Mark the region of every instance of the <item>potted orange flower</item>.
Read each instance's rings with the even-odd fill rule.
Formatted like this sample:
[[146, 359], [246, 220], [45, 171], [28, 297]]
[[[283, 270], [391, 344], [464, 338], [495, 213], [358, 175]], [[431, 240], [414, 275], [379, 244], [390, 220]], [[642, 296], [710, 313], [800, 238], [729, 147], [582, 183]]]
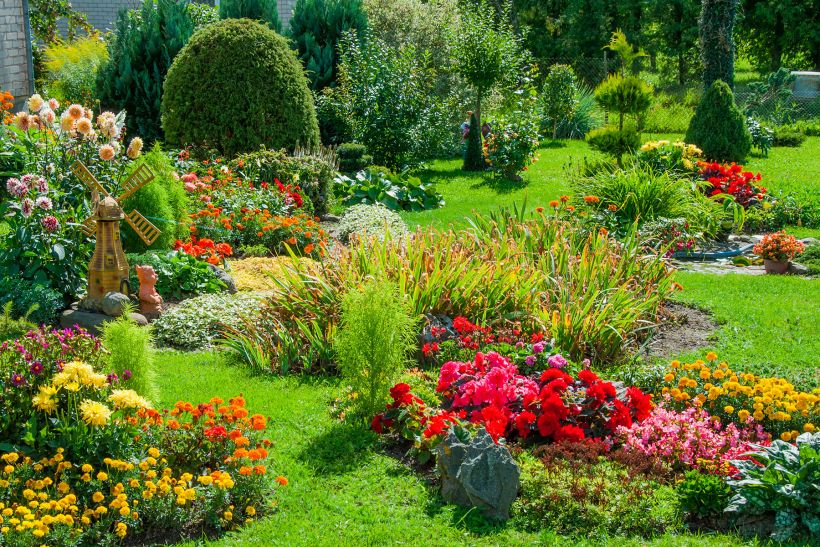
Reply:
[[782, 231], [765, 235], [761, 241], [754, 248], [754, 252], [764, 259], [764, 265], [766, 273], [779, 274], [783, 274], [788, 271], [790, 262], [795, 256], [802, 253], [804, 249], [804, 245], [793, 236]]

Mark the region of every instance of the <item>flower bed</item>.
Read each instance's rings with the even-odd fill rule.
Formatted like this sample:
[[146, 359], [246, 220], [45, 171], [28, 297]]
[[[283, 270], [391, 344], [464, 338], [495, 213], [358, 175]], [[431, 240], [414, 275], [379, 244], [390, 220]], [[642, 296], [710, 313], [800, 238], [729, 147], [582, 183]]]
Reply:
[[[0, 543], [7, 546], [50, 544], [112, 544], [133, 536], [133, 541], [184, 537], [188, 534], [227, 530], [253, 520], [257, 512], [265, 511], [272, 492], [267, 466], [269, 441], [263, 437], [268, 421], [260, 414], [251, 414], [242, 396], [226, 401], [216, 398], [197, 404], [179, 400], [170, 411], [156, 411], [148, 400], [121, 385], [125, 379], [102, 372], [93, 365], [102, 352], [98, 342], [83, 331], [67, 330], [33, 332], [12, 343], [5, 343], [0, 351], [0, 416]], [[287, 484], [283, 476], [275, 482]]]

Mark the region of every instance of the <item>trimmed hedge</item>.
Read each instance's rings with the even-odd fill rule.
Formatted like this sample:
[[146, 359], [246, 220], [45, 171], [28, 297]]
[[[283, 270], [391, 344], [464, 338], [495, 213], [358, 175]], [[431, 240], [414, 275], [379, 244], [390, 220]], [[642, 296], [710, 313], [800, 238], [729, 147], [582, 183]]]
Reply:
[[355, 173], [373, 164], [373, 159], [371, 155], [366, 154], [367, 149], [364, 145], [353, 143], [343, 143], [337, 148], [336, 152], [339, 158], [339, 171], [343, 173]]
[[288, 41], [263, 24], [246, 19], [227, 19], [198, 30], [175, 59], [165, 80], [162, 104], [162, 121], [168, 142], [178, 146], [190, 144], [216, 150], [229, 157], [258, 149], [261, 144], [272, 149], [301, 147], [312, 148], [320, 144], [318, 124], [312, 98], [303, 69]]

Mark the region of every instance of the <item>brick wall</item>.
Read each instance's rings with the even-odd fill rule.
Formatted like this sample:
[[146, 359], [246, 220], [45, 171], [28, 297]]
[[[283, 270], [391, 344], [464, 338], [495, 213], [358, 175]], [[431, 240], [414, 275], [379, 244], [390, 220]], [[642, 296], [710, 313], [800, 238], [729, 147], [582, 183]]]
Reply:
[[23, 0], [0, 0], [0, 90], [8, 90], [14, 95], [17, 102], [25, 100], [31, 92], [31, 79], [27, 42], [27, 23], [25, 16]]

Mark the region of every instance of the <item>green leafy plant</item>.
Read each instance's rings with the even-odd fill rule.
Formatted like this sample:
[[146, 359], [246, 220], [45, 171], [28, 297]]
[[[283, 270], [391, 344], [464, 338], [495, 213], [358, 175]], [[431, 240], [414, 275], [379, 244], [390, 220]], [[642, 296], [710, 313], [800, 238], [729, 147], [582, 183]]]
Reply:
[[338, 357], [337, 365], [345, 382], [350, 384], [358, 396], [349, 416], [369, 421], [371, 417], [383, 409], [388, 391], [394, 384], [406, 367], [409, 355], [416, 347], [416, 319], [412, 316], [411, 308], [400, 294], [395, 284], [382, 280], [374, 279], [365, 284], [361, 289], [355, 289], [347, 293], [341, 301], [341, 316], [339, 328], [334, 341], [334, 348]]
[[788, 126], [776, 128], [774, 132], [773, 141], [772, 145], [776, 147], [800, 147], [806, 139], [805, 135], [799, 131], [791, 129]]
[[163, 82], [175, 57], [194, 32], [194, 25], [187, 11], [186, 3], [173, 0], [144, 0], [139, 10], [122, 10], [118, 17], [115, 38], [109, 44], [109, 61], [101, 66], [97, 74], [96, 95], [103, 107], [128, 111], [128, 134], [138, 135], [149, 141], [163, 140], [163, 133], [160, 121], [160, 109], [163, 92]]
[[340, 42], [341, 60], [339, 70], [339, 97], [352, 124], [352, 133], [355, 141], [365, 145], [376, 164], [398, 169], [416, 165], [422, 161], [441, 154], [453, 138], [452, 126], [449, 125], [447, 104], [434, 98], [435, 68], [430, 66], [428, 54], [409, 45], [400, 49], [393, 48], [367, 31], [360, 40], [350, 31]]
[[[593, 129], [600, 126], [603, 122], [603, 116], [598, 106], [594, 96], [594, 91], [587, 85], [581, 84], [577, 86], [576, 97], [576, 108], [571, 116], [560, 121], [558, 125], [557, 137], [561, 138], [582, 139]], [[542, 133], [549, 129], [542, 126]]]
[[14, 302], [10, 300], [3, 304], [0, 316], [0, 341], [4, 341], [21, 336], [27, 332], [36, 329], [36, 325], [29, 320], [30, 315], [34, 313], [37, 309], [37, 305], [33, 304], [23, 315], [13, 313]]
[[339, 160], [339, 170], [343, 173], [355, 173], [366, 168], [372, 164], [373, 158], [368, 154], [365, 146], [360, 144], [352, 143], [342, 143], [336, 150]]
[[244, 18], [264, 22], [272, 29], [277, 32], [281, 32], [281, 22], [279, 18], [278, 8], [278, 4], [276, 0], [221, 0], [219, 4], [219, 16], [223, 19], [240, 19]]
[[[216, 275], [209, 264], [190, 255], [176, 251], [164, 253], [149, 252], [142, 254], [132, 254], [126, 255], [130, 265], [147, 265], [153, 267], [158, 276], [156, 287], [157, 292], [166, 299], [173, 299], [177, 300], [202, 295], [222, 292], [226, 288], [224, 284]], [[133, 270], [130, 279], [130, 285], [135, 290], [140, 284]]]
[[651, 106], [653, 89], [651, 85], [634, 76], [611, 75], [595, 89], [595, 98], [602, 107], [618, 115], [618, 130], [624, 130], [624, 120], [627, 115], [638, 116], [644, 113]]
[[681, 525], [678, 505], [674, 490], [645, 477], [631, 474], [624, 466], [603, 459], [594, 462], [558, 460], [546, 466], [525, 452], [517, 459], [522, 471], [521, 493], [512, 508], [527, 530], [539, 530], [547, 526], [561, 533], [603, 538], [618, 535], [640, 536], [649, 537], [659, 532], [677, 528]]
[[422, 182], [418, 177], [411, 176], [405, 172], [398, 174], [392, 173], [388, 170], [375, 168], [371, 168], [358, 172], [353, 178], [342, 175], [337, 176], [335, 183], [335, 192], [345, 205], [368, 204], [380, 203], [392, 210], [403, 210], [418, 211], [438, 208], [444, 206], [444, 200], [432, 184]]
[[299, 57], [306, 69], [312, 90], [320, 90], [329, 85], [335, 85], [338, 74], [338, 44], [344, 34], [349, 31], [354, 31], [360, 34], [367, 26], [367, 18], [363, 10], [361, 0], [297, 0], [290, 21], [290, 35], [295, 44]]
[[109, 369], [117, 375], [121, 384], [128, 388], [133, 389], [149, 399], [155, 401], [159, 400], [155, 379], [154, 358], [151, 328], [139, 326], [130, 316], [134, 309], [130, 304], [124, 307], [122, 315], [111, 321], [104, 323], [100, 329], [102, 344], [109, 351], [105, 358]]
[[[292, 150], [299, 146], [309, 148], [319, 146], [319, 131], [312, 99], [301, 65], [286, 40], [264, 25], [247, 19], [228, 19], [199, 29], [174, 61], [165, 80], [162, 104], [162, 122], [168, 142], [178, 145], [190, 144], [214, 149], [231, 158], [239, 153], [257, 150], [261, 144], [274, 149], [285, 148]], [[249, 123], [249, 115], [257, 122]]]
[[577, 92], [577, 79], [571, 67], [567, 65], [556, 64], [551, 66], [544, 82], [541, 94], [541, 99], [544, 117], [547, 125], [552, 127], [552, 139], [557, 139], [559, 124], [564, 121], [572, 118], [578, 105]]
[[767, 158], [769, 151], [775, 143], [775, 132], [750, 116], [746, 121], [747, 126], [751, 139], [751, 146], [758, 149], [761, 154]]
[[776, 71], [769, 74], [763, 80], [750, 83], [748, 94], [746, 95], [744, 108], [747, 115], [755, 117], [777, 125], [781, 125], [793, 122], [796, 112], [795, 102], [793, 96], [792, 85], [796, 78], [788, 68], [781, 67]]
[[757, 515], [767, 513], [775, 513], [773, 538], [779, 542], [802, 537], [809, 539], [820, 535], [820, 494], [817, 485], [820, 480], [820, 433], [804, 433], [796, 438], [796, 445], [775, 439], [770, 446], [757, 446], [745, 459], [731, 461], [738, 471], [738, 475], [726, 481], [734, 493], [725, 511], [735, 515], [746, 514]]
[[734, 98], [731, 90], [725, 82], [717, 80], [708, 88], [696, 110], [685, 136], [685, 142], [697, 145], [703, 152], [707, 159], [722, 162], [740, 162], [744, 160], [751, 148], [751, 137], [746, 126], [746, 120], [735, 104]]
[[0, 304], [6, 305], [13, 302], [11, 310], [17, 316], [39, 325], [43, 324], [48, 325], [54, 323], [58, 313], [65, 305], [62, 294], [56, 290], [24, 279], [4, 278], [0, 282]]
[[234, 295], [226, 294], [218, 294], [204, 295], [186, 300], [164, 313], [153, 323], [155, 340], [162, 345], [188, 350], [209, 349], [221, 335], [225, 326], [238, 326], [242, 324], [243, 318], [257, 314], [260, 307], [260, 296], [252, 294], [238, 293]]
[[401, 238], [408, 234], [406, 224], [398, 214], [380, 203], [371, 205], [363, 204], [355, 205], [346, 210], [335, 230], [335, 236], [345, 243], [353, 236], [366, 238], [371, 236], [385, 238], [385, 232], [389, 232], [390, 236], [394, 238]]
[[47, 73], [48, 88], [50, 95], [59, 100], [89, 105], [93, 104], [94, 91], [97, 72], [100, 66], [108, 60], [108, 52], [105, 42], [97, 35], [80, 38], [71, 42], [60, 42], [47, 45], [44, 51], [44, 63]]
[[720, 515], [729, 503], [731, 491], [722, 476], [711, 474], [706, 474], [696, 470], [690, 470], [685, 475], [685, 479], [678, 485], [677, 492], [683, 511], [695, 517], [707, 517]]

